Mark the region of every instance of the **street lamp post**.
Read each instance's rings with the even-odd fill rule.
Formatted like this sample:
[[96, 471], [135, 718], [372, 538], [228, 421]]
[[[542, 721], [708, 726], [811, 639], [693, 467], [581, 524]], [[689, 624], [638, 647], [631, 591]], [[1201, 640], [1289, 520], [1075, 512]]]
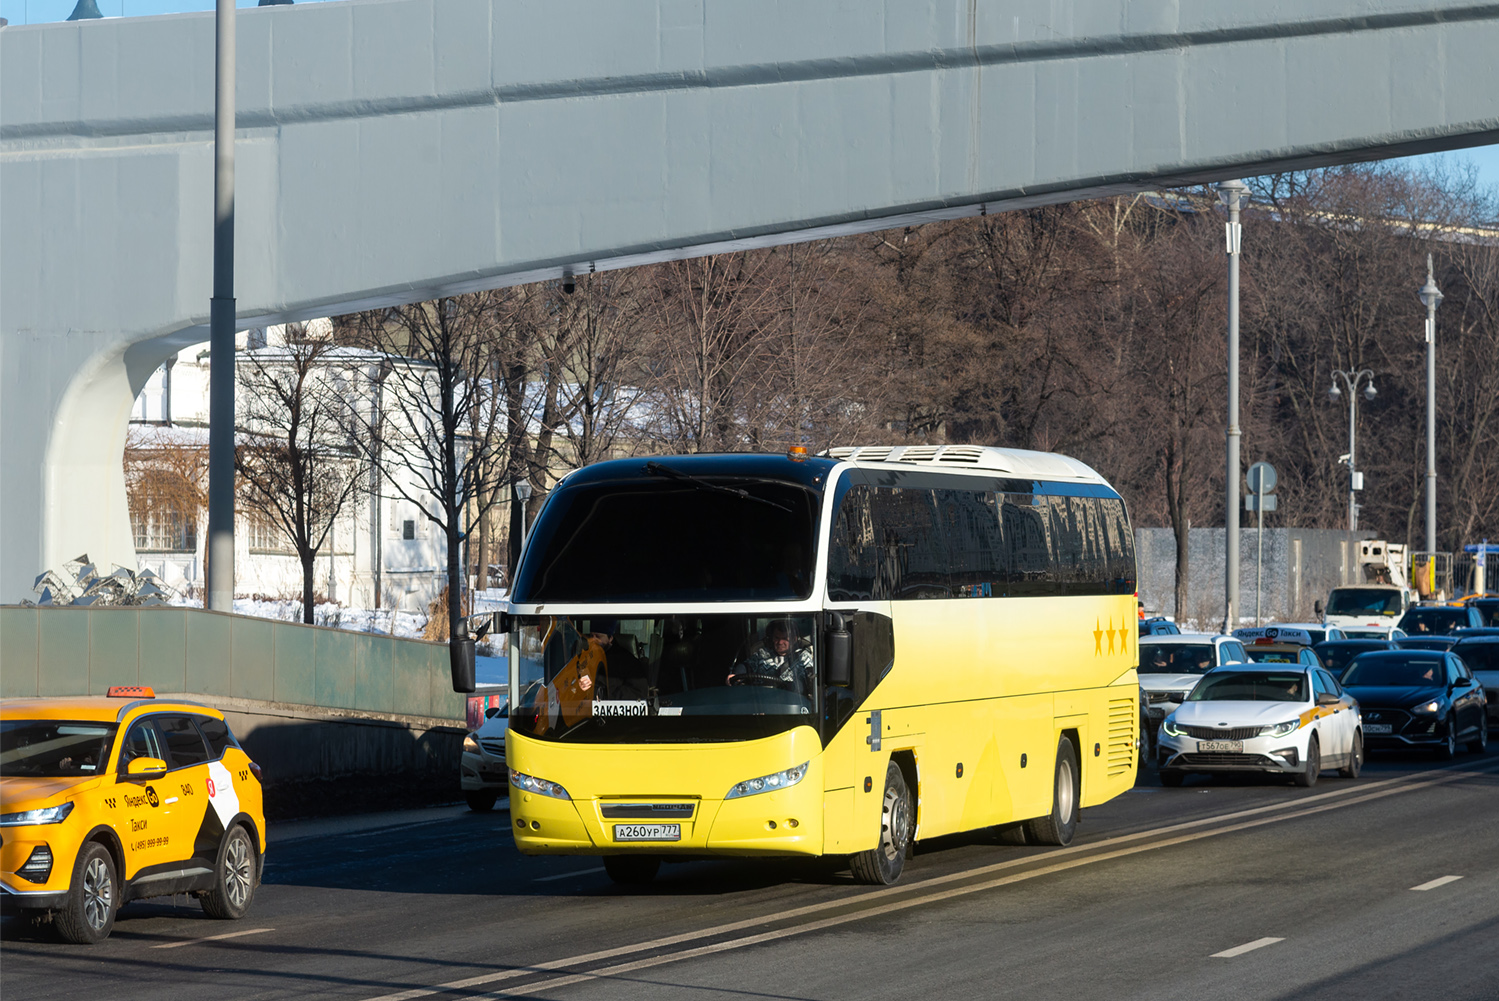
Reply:
[[235, 331], [234, 246], [235, 23], [235, 0], [216, 0], [216, 68], [213, 285], [210, 314], [209, 475], [206, 608], [232, 613], [235, 581], [234, 552]]
[[1436, 308], [1444, 298], [1434, 280], [1432, 255], [1428, 254], [1428, 276], [1425, 284], [1418, 293], [1420, 299], [1427, 309], [1425, 337], [1427, 345], [1427, 428], [1426, 515], [1425, 520], [1426, 552], [1436, 553], [1436, 500], [1437, 478], [1435, 458], [1436, 433], [1435, 428]]
[[1372, 401], [1377, 394], [1373, 381], [1374, 373], [1369, 369], [1355, 370], [1337, 370], [1333, 372], [1334, 381], [1329, 391], [1329, 398], [1336, 402], [1342, 398], [1344, 391], [1338, 384], [1339, 378], [1347, 389], [1349, 404], [1349, 452], [1346, 458], [1349, 474], [1348, 509], [1348, 531], [1355, 532], [1358, 526], [1358, 505], [1356, 501], [1356, 491], [1362, 489], [1362, 474], [1356, 470], [1356, 422], [1357, 400], [1360, 384], [1364, 387], [1362, 391], [1366, 400]]
[[1240, 544], [1239, 531], [1240, 430], [1239, 423], [1239, 269], [1241, 242], [1240, 211], [1250, 189], [1240, 180], [1228, 180], [1219, 184], [1217, 190], [1229, 216], [1226, 226], [1226, 249], [1228, 257], [1227, 397], [1225, 520], [1225, 611], [1223, 632], [1230, 632], [1238, 625]]

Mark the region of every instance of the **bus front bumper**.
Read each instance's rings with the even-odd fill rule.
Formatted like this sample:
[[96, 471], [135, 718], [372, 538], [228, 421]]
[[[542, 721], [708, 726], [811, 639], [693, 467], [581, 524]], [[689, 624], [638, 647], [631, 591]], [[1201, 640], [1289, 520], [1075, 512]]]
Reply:
[[[586, 760], [580, 748], [526, 741], [511, 748], [510, 763], [516, 771], [540, 776], [569, 790], [565, 800], [510, 786], [511, 829], [518, 849], [525, 854], [644, 854], [670, 856], [803, 856], [823, 853], [824, 776], [816, 734], [809, 731], [738, 744], [612, 749], [601, 768], [597, 756]], [[735, 783], [785, 769], [807, 762], [805, 773], [796, 785], [736, 798], [724, 796]]]

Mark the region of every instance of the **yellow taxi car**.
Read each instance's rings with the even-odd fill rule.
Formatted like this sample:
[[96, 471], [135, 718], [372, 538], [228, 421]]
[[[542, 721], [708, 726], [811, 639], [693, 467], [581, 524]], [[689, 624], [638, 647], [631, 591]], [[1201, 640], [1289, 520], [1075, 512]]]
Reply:
[[240, 747], [219, 710], [186, 701], [157, 700], [149, 687], [110, 688], [106, 696], [16, 699], [0, 702], [0, 908], [50, 914], [67, 941], [94, 944], [110, 935], [117, 907], [133, 899], [183, 893], [196, 896], [209, 917], [238, 919], [248, 911], [261, 878], [265, 844], [260, 770]]

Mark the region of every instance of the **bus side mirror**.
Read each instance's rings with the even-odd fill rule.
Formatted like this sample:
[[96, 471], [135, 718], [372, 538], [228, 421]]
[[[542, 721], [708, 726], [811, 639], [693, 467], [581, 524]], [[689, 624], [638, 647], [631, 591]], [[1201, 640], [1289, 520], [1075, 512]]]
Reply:
[[454, 637], [450, 642], [450, 665], [453, 691], [460, 693], [473, 693], [476, 689], [476, 658], [475, 641], [466, 637]]
[[1325, 610], [1324, 604], [1320, 599], [1314, 600], [1314, 614], [1319, 617], [1324, 616]]
[[838, 613], [829, 613], [829, 628], [827, 634], [827, 665], [825, 674], [826, 684], [846, 687], [851, 684], [851, 636], [842, 615]]

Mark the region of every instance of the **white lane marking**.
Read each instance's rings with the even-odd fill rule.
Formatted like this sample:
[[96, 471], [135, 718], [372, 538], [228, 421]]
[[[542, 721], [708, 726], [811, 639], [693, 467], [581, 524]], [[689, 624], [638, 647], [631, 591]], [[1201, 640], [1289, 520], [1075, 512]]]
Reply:
[[1427, 891], [1459, 880], [1464, 877], [1452, 875], [1448, 875], [1434, 879], [1411, 888], [1411, 890], [1418, 891]]
[[1271, 945], [1284, 941], [1284, 938], [1276, 937], [1265, 937], [1213, 954], [1211, 958], [1231, 958]]
[[557, 880], [578, 876], [588, 875], [605, 871], [604, 867], [601, 866], [593, 868], [535, 878], [533, 881], [537, 882], [541, 882]]
[[[1499, 768], [1475, 771], [1457, 769], [1419, 773], [1320, 794], [1138, 832], [1100, 842], [1073, 846], [1047, 853], [1046, 858], [1065, 858], [1080, 853], [1234, 820], [1241, 822], [1218, 828], [1179, 835], [1156, 842], [1122, 848], [931, 894], [917, 893], [935, 886], [1035, 863], [1040, 856], [1032, 855], [882, 890], [878, 890], [638, 943], [383, 995], [368, 1001], [403, 1001], [474, 988], [516, 978], [562, 970], [572, 966], [622, 957], [798, 918], [852, 904], [875, 894], [918, 894], [908, 899], [755, 935], [643, 959], [580, 974], [567, 974], [532, 985], [497, 989], [482, 996], [523, 995], [770, 941], [994, 888], [1098, 862], [1316, 814], [1463, 779], [1493, 775]], [[1256, 816], [1293, 807], [1302, 808], [1280, 816]]]
[[154, 949], [169, 949], [208, 942], [218, 941], [273, 931], [271, 927], [235, 931], [196, 939], [176, 941], [150, 946]]

